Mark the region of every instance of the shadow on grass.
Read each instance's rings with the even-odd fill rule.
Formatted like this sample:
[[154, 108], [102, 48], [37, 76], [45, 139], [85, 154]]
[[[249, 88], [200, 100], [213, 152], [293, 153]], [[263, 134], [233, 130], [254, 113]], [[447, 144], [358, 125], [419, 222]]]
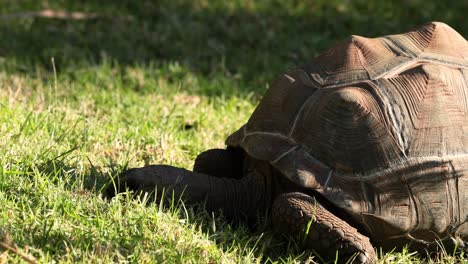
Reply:
[[[162, 65], [170, 63], [178, 63], [185, 66], [195, 74], [210, 78], [221, 75], [240, 81], [242, 89], [261, 91], [274, 77], [289, 68], [306, 63], [319, 52], [352, 34], [374, 37], [385, 34], [402, 32], [432, 20], [444, 21], [466, 36], [468, 28], [465, 18], [468, 8], [466, 0], [448, 4], [441, 1], [433, 2], [414, 0], [404, 4], [360, 1], [330, 3], [326, 1], [259, 1], [255, 3], [248, 1], [213, 1], [208, 4], [203, 1], [166, 0], [158, 1], [135, 1], [103, 2], [93, 0], [82, 4], [64, 1], [50, 5], [52, 9], [102, 13], [103, 18], [76, 21], [45, 18], [20, 18], [1, 21], [0, 32], [2, 39], [0, 46], [0, 56], [15, 65], [12, 70], [34, 74], [37, 64], [50, 70], [53, 56], [59, 72], [64, 73], [101, 63], [103, 59], [109, 59], [119, 65]], [[2, 13], [15, 12], [21, 7], [9, 9], [3, 7]], [[31, 3], [30, 8], [42, 8]]]
[[[130, 199], [141, 199], [145, 202], [160, 204], [162, 210], [169, 214], [176, 215], [185, 219], [190, 219], [189, 224], [198, 226], [203, 233], [221, 249], [227, 252], [234, 250], [238, 251], [239, 257], [250, 256], [261, 258], [264, 263], [299, 261], [303, 262], [316, 257], [312, 257], [311, 252], [302, 250], [292, 239], [273, 233], [270, 220], [267, 214], [261, 216], [254, 222], [229, 221], [224, 218], [221, 213], [213, 215], [208, 214], [203, 205], [198, 204], [185, 207], [183, 200], [171, 201], [171, 195], [167, 196], [162, 206], [159, 201], [151, 200], [151, 194], [146, 197], [128, 193]], [[38, 171], [43, 175], [48, 175], [50, 181], [55, 184], [62, 184], [73, 192], [85, 198], [89, 195], [100, 195], [109, 200], [113, 197], [106, 193], [107, 186], [113, 186], [110, 178], [114, 178], [127, 169], [127, 165], [118, 165], [110, 159], [107, 166], [102, 168], [94, 167], [91, 163], [91, 169], [81, 177], [81, 173], [77, 173], [78, 167], [72, 160], [68, 159], [70, 151], [58, 157], [47, 161], [37, 166]], [[34, 230], [31, 243], [43, 245], [41, 249], [54, 255], [58, 252], [66, 252], [63, 241], [70, 242], [68, 237], [63, 233], [54, 231], [45, 233], [41, 230]], [[119, 247], [119, 253], [127, 257], [133, 251], [127, 251], [124, 247]], [[90, 249], [94, 249], [98, 244], [90, 244]], [[83, 234], [85, 241], [93, 240]], [[131, 243], [138, 243], [138, 238], [135, 242], [131, 239]]]
[[[53, 56], [60, 74], [71, 74], [77, 70], [111, 60], [117, 67], [131, 65], [152, 65], [156, 67], [177, 63], [185, 66], [194, 74], [210, 79], [220, 75], [238, 81], [243, 91], [228, 90], [232, 93], [254, 91], [258, 92], [278, 74], [291, 67], [305, 63], [322, 50], [353, 33], [370, 37], [392, 33], [402, 32], [433, 19], [446, 22], [467, 37], [468, 25], [465, 17], [468, 10], [468, 2], [449, 3], [412, 0], [405, 4], [396, 5], [392, 3], [371, 3], [363, 1], [332, 3], [323, 0], [308, 4], [301, 1], [260, 1], [252, 6], [235, 3], [226, 4], [221, 1], [209, 6], [200, 1], [133, 1], [105, 2], [92, 0], [82, 4], [67, 3], [50, 8], [102, 13], [107, 17], [80, 21], [39, 18], [24, 18], [0, 22], [0, 34], [2, 38], [0, 45], [0, 55], [9, 66], [6, 71], [21, 72], [33, 75], [39, 66], [52, 71], [50, 60]], [[97, 168], [84, 178], [83, 186], [87, 189], [101, 190], [107, 183], [108, 175], [117, 175], [123, 168], [110, 162], [110, 173], [106, 174]], [[56, 172], [58, 166], [65, 176], [72, 167], [67, 167], [67, 162], [47, 164], [43, 170]], [[273, 259], [278, 252], [274, 250], [267, 250]]]

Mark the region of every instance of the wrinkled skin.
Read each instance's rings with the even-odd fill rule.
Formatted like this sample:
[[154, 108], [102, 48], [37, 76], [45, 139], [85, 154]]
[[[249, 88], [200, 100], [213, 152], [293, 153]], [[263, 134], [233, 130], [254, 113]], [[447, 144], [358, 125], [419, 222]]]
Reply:
[[368, 237], [364, 236], [355, 228], [326, 208], [330, 206], [318, 196], [291, 182], [276, 170], [267, 162], [255, 160], [245, 155], [240, 150], [229, 148], [226, 150], [216, 149], [203, 152], [197, 157], [193, 172], [185, 169], [164, 165], [155, 165], [132, 169], [126, 171], [120, 175], [116, 182], [116, 186], [110, 185], [108, 191], [111, 196], [128, 189], [139, 192], [153, 192], [164, 188], [166, 194], [182, 197], [188, 203], [205, 203], [206, 209], [210, 212], [222, 211], [224, 216], [232, 220], [255, 220], [258, 213], [262, 214], [267, 211], [271, 212], [274, 229], [279, 232], [305, 242], [305, 246], [318, 252], [323, 258], [332, 260], [338, 251], [340, 261], [345, 262], [351, 258], [354, 263], [375, 263], [375, 253]]

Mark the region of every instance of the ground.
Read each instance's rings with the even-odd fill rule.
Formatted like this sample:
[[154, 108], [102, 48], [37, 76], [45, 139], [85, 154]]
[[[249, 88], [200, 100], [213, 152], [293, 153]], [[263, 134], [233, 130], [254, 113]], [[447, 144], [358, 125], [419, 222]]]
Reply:
[[[133, 200], [125, 194], [110, 201], [100, 195], [110, 179], [126, 168], [161, 163], [191, 168], [198, 152], [211, 148], [224, 146], [224, 139], [246, 121], [270, 83], [282, 72], [294, 66], [303, 64], [328, 47], [352, 34], [370, 37], [406, 31], [420, 24], [433, 20], [446, 22], [467, 38], [468, 26], [465, 18], [468, 8], [466, 0], [452, 3], [413, 0], [399, 6], [388, 1], [295, 1], [203, 0], [117, 1], [61, 1], [0, 0], [0, 262], [89, 262], [112, 262], [121, 261], [150, 263], [166, 261], [170, 263], [286, 263], [318, 261], [318, 257], [300, 250], [295, 242], [274, 237], [268, 228], [268, 219], [255, 230], [228, 224], [222, 217], [207, 215], [201, 210], [186, 207], [178, 200], [169, 206], [145, 204], [145, 200]], [[410, 252], [380, 253], [380, 262], [405, 263], [425, 261]], [[451, 252], [444, 252], [436, 261], [454, 262]], [[76, 13], [32, 12], [41, 10], [64, 10]], [[462, 256], [458, 261], [468, 263]]]

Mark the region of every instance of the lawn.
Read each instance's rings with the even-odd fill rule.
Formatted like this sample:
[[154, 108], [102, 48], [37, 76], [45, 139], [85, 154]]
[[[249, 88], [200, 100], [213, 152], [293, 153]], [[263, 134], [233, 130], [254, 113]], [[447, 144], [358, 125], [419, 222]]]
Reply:
[[[79, 1], [0, 0], [0, 262], [43, 262], [222, 263], [287, 263], [317, 261], [310, 253], [301, 251], [295, 243], [278, 237], [269, 231], [268, 220], [260, 221], [258, 229], [252, 230], [242, 225], [230, 225], [222, 217], [205, 214], [203, 210], [187, 207], [180, 201], [173, 201], [173, 205], [145, 204], [146, 199], [134, 200], [124, 193], [111, 201], [101, 194], [111, 178], [127, 168], [159, 163], [191, 168], [197, 154], [206, 149], [224, 146], [224, 139], [246, 121], [270, 83], [285, 70], [305, 63], [327, 47], [353, 34], [371, 37], [406, 31], [420, 24], [433, 20], [442, 21], [452, 26], [464, 36], [468, 37], [468, 1], [428, 1], [414, 0], [397, 3], [386, 1], [317, 1], [241, 0]], [[404, 263], [429, 261], [405, 251], [381, 254], [380, 262]], [[48, 16], [34, 10], [65, 10], [76, 13], [63, 17], [58, 13]], [[454, 262], [449, 252], [435, 261]], [[456, 261], [468, 263], [468, 259], [460, 258]]]

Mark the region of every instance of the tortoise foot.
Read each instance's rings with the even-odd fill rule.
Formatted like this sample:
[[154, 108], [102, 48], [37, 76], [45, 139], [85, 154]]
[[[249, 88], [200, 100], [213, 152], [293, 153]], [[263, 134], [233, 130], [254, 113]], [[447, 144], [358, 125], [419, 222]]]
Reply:
[[375, 263], [376, 259], [374, 250], [368, 238], [360, 233], [354, 228], [321, 206], [315, 198], [301, 193], [288, 193], [279, 196], [275, 201], [272, 208], [272, 218], [275, 229], [284, 234], [291, 235], [296, 238], [300, 238], [306, 247], [315, 251], [322, 257], [327, 260], [333, 259], [338, 252], [338, 263], [345, 263], [351, 261], [351, 263]]
[[114, 182], [110, 183], [106, 191], [107, 195], [111, 197], [115, 196], [117, 193], [124, 192], [127, 190], [133, 191], [136, 193], [150, 193], [155, 192], [158, 187], [161, 190], [173, 190], [178, 184], [182, 180], [194, 173], [185, 169], [175, 167], [166, 165], [151, 165], [140, 168], [136, 168], [130, 169], [124, 172], [117, 177]]

